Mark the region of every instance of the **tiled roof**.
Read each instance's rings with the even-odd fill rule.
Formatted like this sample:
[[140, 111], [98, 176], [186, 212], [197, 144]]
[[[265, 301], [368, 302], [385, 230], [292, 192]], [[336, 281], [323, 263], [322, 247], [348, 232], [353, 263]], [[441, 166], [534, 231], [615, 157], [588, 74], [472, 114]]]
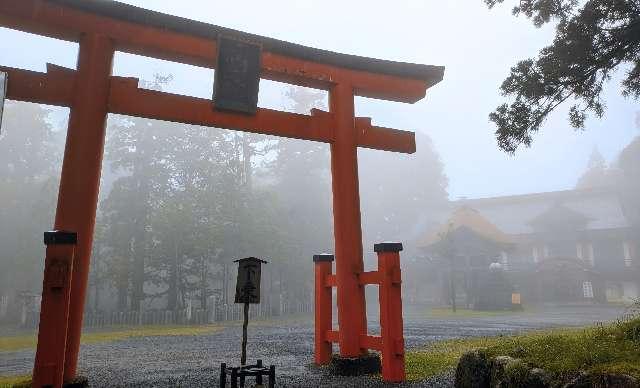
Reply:
[[526, 234], [533, 233], [531, 222], [551, 209], [555, 207], [561, 206], [583, 215], [587, 220], [585, 230], [592, 230], [613, 229], [630, 227], [630, 223], [625, 217], [619, 197], [615, 191], [604, 189], [593, 189], [589, 190], [571, 190], [499, 197], [472, 199], [466, 199], [452, 202], [452, 207], [468, 206], [476, 210], [503, 231], [508, 234]]
[[488, 240], [503, 244], [508, 244], [512, 242], [511, 238], [484, 217], [476, 210], [467, 206], [461, 206], [455, 210], [449, 219], [443, 224], [435, 230], [430, 233], [418, 243], [419, 246], [426, 247], [437, 243], [442, 240], [447, 233], [465, 227], [469, 229], [478, 235]]

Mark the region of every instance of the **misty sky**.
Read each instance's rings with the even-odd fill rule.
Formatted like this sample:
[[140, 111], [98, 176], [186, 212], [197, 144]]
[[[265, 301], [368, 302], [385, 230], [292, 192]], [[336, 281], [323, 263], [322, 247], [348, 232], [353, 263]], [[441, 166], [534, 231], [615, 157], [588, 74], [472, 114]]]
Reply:
[[[595, 145], [608, 161], [612, 161], [621, 148], [639, 133], [640, 107], [637, 102], [619, 96], [619, 79], [611, 80], [604, 97], [608, 108], [604, 119], [587, 121], [587, 132], [577, 133], [567, 124], [566, 108], [551, 116], [530, 149], [522, 149], [514, 157], [499, 151], [494, 136], [494, 128], [486, 116], [502, 101], [497, 88], [517, 60], [536, 55], [538, 50], [549, 43], [553, 36], [553, 28], [535, 29], [527, 19], [510, 16], [511, 4], [488, 11], [481, 0], [365, 1], [293, 0], [263, 1], [127, 0], [132, 4], [176, 15], [329, 50], [387, 59], [446, 66], [444, 81], [429, 91], [425, 100], [413, 105], [359, 98], [356, 103], [356, 114], [372, 117], [375, 124], [428, 133], [444, 163], [449, 182], [450, 198], [491, 196], [573, 188]], [[0, 28], [0, 64], [42, 71], [46, 61], [74, 68], [77, 45], [38, 37]], [[214, 73], [209, 70], [117, 53], [114, 74], [151, 79], [154, 73], [173, 74], [175, 78], [167, 91], [210, 98]], [[260, 106], [282, 109], [286, 101], [282, 96], [282, 88], [272, 82], [261, 81]], [[55, 116], [61, 122], [66, 110], [57, 110]]]

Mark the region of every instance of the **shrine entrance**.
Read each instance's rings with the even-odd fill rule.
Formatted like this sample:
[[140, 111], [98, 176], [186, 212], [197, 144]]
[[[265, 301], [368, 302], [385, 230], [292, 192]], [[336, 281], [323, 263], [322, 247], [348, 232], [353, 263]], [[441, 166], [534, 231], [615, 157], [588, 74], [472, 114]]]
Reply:
[[[401, 372], [393, 375], [383, 373], [384, 380], [404, 380], [402, 343], [389, 344], [386, 338], [367, 337], [364, 284], [388, 285], [386, 298], [399, 298], [399, 266], [396, 261], [399, 248], [395, 245], [377, 245], [381, 266], [376, 273], [363, 272], [363, 254], [358, 181], [357, 147], [406, 153], [416, 152], [413, 132], [373, 126], [370, 118], [354, 117], [354, 97], [359, 96], [410, 103], [423, 99], [427, 89], [442, 80], [444, 67], [403, 63], [335, 53], [241, 32], [147, 10], [120, 3], [95, 0], [0, 0], [0, 26], [80, 43], [76, 70], [49, 65], [44, 73], [0, 66], [0, 71], [8, 75], [7, 99], [70, 107], [70, 115], [54, 227], [58, 231], [45, 234], [46, 252], [41, 317], [33, 379], [33, 387], [58, 386], [76, 377], [77, 365], [105, 135], [106, 116], [111, 113], [330, 143], [335, 239], [335, 275], [326, 274], [326, 286], [337, 288], [339, 329], [321, 340], [338, 342], [342, 358], [359, 358], [369, 348], [393, 348], [395, 357], [402, 357]], [[214, 69], [216, 78], [214, 101], [138, 88], [138, 79], [111, 76], [114, 51], [119, 51]], [[259, 78], [329, 91], [329, 112], [314, 110], [307, 116], [256, 107]], [[391, 326], [401, 325], [401, 312], [394, 307], [386, 312]]]

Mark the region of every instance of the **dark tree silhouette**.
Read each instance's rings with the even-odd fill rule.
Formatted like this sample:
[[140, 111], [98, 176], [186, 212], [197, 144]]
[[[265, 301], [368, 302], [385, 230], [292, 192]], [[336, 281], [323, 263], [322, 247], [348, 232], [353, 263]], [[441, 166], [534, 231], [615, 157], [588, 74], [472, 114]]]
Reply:
[[[591, 0], [584, 2], [573, 0], [520, 0], [513, 10], [514, 15], [523, 14], [539, 27], [549, 22], [557, 22], [556, 35], [552, 44], [542, 49], [537, 58], [522, 60], [511, 69], [511, 73], [501, 86], [502, 94], [510, 100], [500, 106], [488, 116], [497, 126], [496, 135], [500, 148], [513, 154], [520, 145], [530, 146], [534, 132], [538, 131], [547, 116], [560, 105], [567, 101], [573, 102], [569, 112], [569, 121], [574, 128], [582, 129], [589, 112], [601, 118], [605, 110], [605, 104], [601, 96], [603, 87], [617, 68], [629, 66], [621, 86], [622, 94], [636, 99], [640, 98], [640, 0]], [[483, 0], [491, 8], [505, 0]]]

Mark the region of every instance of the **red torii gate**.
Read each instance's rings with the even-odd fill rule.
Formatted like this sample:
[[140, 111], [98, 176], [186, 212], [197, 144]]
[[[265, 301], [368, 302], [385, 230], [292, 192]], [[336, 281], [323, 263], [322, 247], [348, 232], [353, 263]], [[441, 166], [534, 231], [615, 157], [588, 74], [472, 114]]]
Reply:
[[[46, 73], [0, 66], [0, 71], [8, 73], [7, 99], [70, 107], [70, 113], [54, 229], [76, 232], [45, 235], [46, 251], [42, 309], [33, 384], [58, 386], [76, 376], [77, 363], [104, 145], [106, 116], [110, 113], [325, 142], [330, 144], [333, 197], [336, 275], [329, 275], [329, 285], [337, 286], [339, 331], [330, 333], [338, 343], [342, 357], [358, 357], [372, 344], [366, 335], [366, 314], [363, 284], [383, 283], [383, 277], [363, 272], [361, 224], [358, 184], [357, 147], [408, 153], [416, 152], [413, 132], [373, 126], [370, 119], [354, 117], [354, 95], [410, 103], [423, 99], [427, 89], [442, 80], [444, 68], [396, 62], [335, 53], [241, 32], [147, 10], [120, 3], [95, 0], [0, 0], [0, 26], [79, 43], [78, 63], [75, 70], [48, 64]], [[260, 44], [262, 48], [260, 78], [329, 91], [329, 112], [313, 110], [309, 116], [259, 108], [253, 116], [214, 110], [210, 100], [138, 88], [138, 79], [111, 76], [114, 51], [120, 51], [208, 68], [216, 67], [217, 39], [221, 33]]]

